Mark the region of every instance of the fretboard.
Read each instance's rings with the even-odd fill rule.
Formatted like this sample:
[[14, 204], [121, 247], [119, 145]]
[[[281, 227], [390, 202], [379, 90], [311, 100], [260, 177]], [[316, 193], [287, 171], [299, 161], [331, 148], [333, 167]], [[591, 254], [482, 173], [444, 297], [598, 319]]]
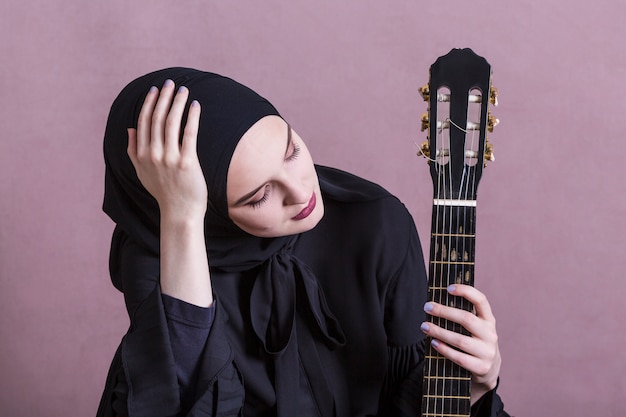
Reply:
[[[431, 233], [428, 300], [472, 312], [474, 306], [462, 297], [451, 296], [446, 289], [450, 284], [460, 283], [474, 286], [475, 236], [476, 200], [442, 199], [434, 199]], [[453, 417], [470, 416], [471, 373], [443, 357], [429, 343], [425, 359], [422, 410], [422, 416]], [[429, 317], [429, 321], [443, 328], [467, 335], [467, 331], [459, 325], [439, 318]]]

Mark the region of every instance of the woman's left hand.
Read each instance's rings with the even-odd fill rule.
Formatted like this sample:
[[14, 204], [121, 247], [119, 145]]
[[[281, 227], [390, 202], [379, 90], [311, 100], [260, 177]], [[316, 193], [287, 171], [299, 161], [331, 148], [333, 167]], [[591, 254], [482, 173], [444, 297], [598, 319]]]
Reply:
[[[498, 336], [496, 330], [496, 321], [487, 298], [483, 293], [471, 286], [459, 284], [455, 284], [447, 288], [451, 295], [463, 297], [474, 305], [476, 314], [456, 308], [446, 306], [433, 302], [426, 303], [424, 309], [430, 315], [448, 320], [459, 324], [469, 332], [472, 336], [467, 336], [444, 329], [431, 322], [422, 323], [422, 331], [433, 339], [433, 347], [445, 357], [471, 372], [472, 376], [471, 404], [496, 387], [501, 364], [501, 357], [498, 344]], [[458, 350], [454, 349], [450, 346], [455, 346]]]

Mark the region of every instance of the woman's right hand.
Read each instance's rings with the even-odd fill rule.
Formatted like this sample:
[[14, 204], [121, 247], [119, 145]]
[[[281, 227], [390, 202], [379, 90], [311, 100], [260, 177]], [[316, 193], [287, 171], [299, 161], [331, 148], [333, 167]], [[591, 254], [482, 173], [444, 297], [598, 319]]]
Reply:
[[156, 87], [151, 88], [144, 101], [139, 117], [137, 130], [128, 128], [128, 154], [142, 184], [158, 202], [162, 217], [174, 218], [182, 221], [203, 218], [206, 211], [208, 194], [207, 187], [196, 152], [198, 128], [201, 109], [198, 101], [193, 101], [189, 108], [187, 123], [184, 128], [182, 144], [179, 143], [183, 112], [190, 92], [186, 87], [182, 87], [175, 93], [175, 84], [167, 79], [160, 93]]
[[189, 91], [183, 86], [174, 94], [175, 84], [168, 79], [159, 93], [156, 87], [151, 87], [140, 112], [137, 130], [129, 129], [128, 153], [142, 184], [158, 202], [160, 210], [160, 284], [162, 293], [201, 307], [209, 307], [213, 302], [210, 274], [204, 234], [204, 219], [208, 202], [207, 185], [198, 159], [196, 147], [200, 113], [200, 105], [196, 100], [190, 105], [187, 122], [184, 128], [182, 145], [179, 141], [182, 119]]

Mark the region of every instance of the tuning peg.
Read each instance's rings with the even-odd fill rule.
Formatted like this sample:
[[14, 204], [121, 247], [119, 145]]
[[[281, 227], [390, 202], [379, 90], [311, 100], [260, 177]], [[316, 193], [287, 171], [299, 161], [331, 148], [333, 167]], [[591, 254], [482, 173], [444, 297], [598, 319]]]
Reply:
[[498, 105], [498, 89], [492, 86], [490, 88], [490, 100], [491, 104], [497, 107]]
[[417, 154], [419, 157], [420, 155], [422, 156], [429, 160], [430, 160], [430, 150], [429, 143], [430, 142], [426, 141], [421, 144], [420, 149]]
[[491, 162], [495, 161], [495, 155], [493, 151], [493, 146], [487, 139], [485, 146], [485, 152], [484, 157], [485, 161], [484, 166], [486, 167], [487, 165], [487, 161], [491, 161]]
[[488, 111], [487, 129], [488, 129], [489, 132], [493, 132], [494, 128], [494, 127], [498, 125], [500, 121], [496, 117], [492, 115], [490, 111]]
[[419, 88], [419, 91], [424, 101], [428, 102], [430, 99], [430, 95], [429, 84], [427, 84]]
[[421, 131], [423, 131], [429, 129], [429, 115], [426, 111], [426, 113], [423, 113], [421, 119]]

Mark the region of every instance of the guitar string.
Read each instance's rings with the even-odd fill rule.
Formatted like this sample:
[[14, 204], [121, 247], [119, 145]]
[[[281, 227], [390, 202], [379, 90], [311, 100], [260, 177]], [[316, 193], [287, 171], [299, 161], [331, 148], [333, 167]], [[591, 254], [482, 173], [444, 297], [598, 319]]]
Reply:
[[[448, 258], [450, 262], [455, 262], [458, 256], [461, 256], [462, 261], [465, 261], [465, 254], [469, 253], [466, 244], [466, 239], [461, 237], [462, 232], [469, 233], [473, 233], [468, 229], [468, 211], [473, 208], [457, 205], [455, 210], [450, 206], [450, 231], [454, 231], [454, 245], [452, 245], [452, 236], [450, 236], [448, 251]], [[458, 199], [468, 200], [470, 191], [475, 186], [476, 182], [475, 168], [468, 161], [468, 156], [464, 154], [462, 159], [463, 163], [462, 174], [458, 192]], [[455, 126], [464, 134], [463, 149], [473, 150], [476, 143], [476, 133], [474, 129], [469, 136], [467, 129], [463, 129], [450, 119], [448, 119], [451, 125]], [[465, 303], [464, 299], [459, 300], [457, 297], [450, 296], [455, 302], [453, 306], [465, 310], [469, 310], [469, 303]], [[462, 283], [466, 273], [469, 272], [469, 266], [467, 272], [465, 262], [458, 265], [460, 271], [459, 278]], [[461, 407], [464, 403], [456, 400], [456, 415], [462, 415]], [[470, 104], [468, 101], [466, 117], [466, 120], [470, 121], [471, 113]], [[461, 393], [461, 380], [457, 378], [457, 393]], [[448, 285], [453, 283], [450, 277], [451, 263], [448, 272]], [[461, 377], [462, 371], [458, 367], [459, 374], [450, 376]], [[448, 171], [452, 170], [452, 164], [450, 159]], [[466, 229], [462, 231], [459, 225], [463, 225]], [[457, 306], [455, 301], [459, 301], [461, 305]], [[463, 413], [468, 412], [464, 406]], [[457, 216], [451, 215], [454, 210]], [[456, 329], [461, 333], [461, 328]], [[450, 371], [454, 368], [451, 364]], [[455, 229], [451, 229], [453, 224]], [[454, 224], [454, 219], [457, 224]]]
[[[469, 182], [471, 178], [471, 165], [467, 162], [469, 162], [466, 157], [464, 160], [464, 174], [465, 181]], [[467, 219], [467, 213], [469, 208], [465, 207], [463, 211], [463, 224], [465, 228], [464, 232], [468, 232], [467, 227], [468, 226]], [[472, 130], [471, 140], [469, 146], [464, 147], [467, 149], [474, 150], [474, 130]], [[465, 188], [465, 193], [464, 198], [466, 201], [469, 197], [469, 185], [464, 182], [462, 184]], [[466, 120], [470, 122], [470, 104], [468, 99]], [[466, 307], [466, 300], [461, 298], [460, 302], [462, 305], [460, 306], [464, 311]], [[460, 400], [457, 404], [457, 414], [461, 414], [461, 403]], [[466, 272], [464, 263], [461, 272], [461, 277], [464, 277]], [[463, 241], [463, 254], [466, 251], [465, 238]], [[465, 134], [465, 141], [468, 142], [468, 133], [466, 129]], [[466, 373], [459, 368], [459, 376]], [[458, 387], [460, 393], [461, 391], [461, 382], [459, 379], [459, 385]], [[460, 325], [459, 327], [459, 332], [463, 333]], [[468, 97], [469, 99], [469, 91], [468, 93]]]
[[[465, 214], [468, 207], [463, 207], [463, 209], [459, 203], [456, 208], [456, 228], [454, 232], [457, 235], [455, 240], [456, 244], [455, 247], [457, 251], [461, 251], [462, 249], [459, 244], [460, 224], [465, 224]], [[465, 158], [465, 154], [463, 154], [462, 162], [463, 164], [463, 168], [458, 193], [458, 200], [465, 199], [467, 197], [463, 190], [466, 189], [465, 184], [467, 177], [467, 166]], [[463, 133], [463, 153], [466, 147], [467, 135], [467, 130], [462, 128], [452, 120], [450, 120], [450, 124], [455, 127]], [[460, 400], [455, 402], [456, 406], [456, 410], [453, 411], [457, 415], [461, 415], [460, 409], [461, 405]], [[461, 393], [461, 383], [460, 379], [457, 379], [456, 390], [457, 395]], [[464, 263], [456, 266], [459, 270], [462, 278], [464, 271]], [[459, 301], [458, 297], [452, 296], [451, 297], [454, 301], [454, 307], [458, 308], [463, 306], [456, 305]], [[462, 373], [458, 366], [456, 369], [457, 373], [456, 377], [460, 377]], [[459, 326], [454, 326], [455, 331], [459, 331]], [[457, 269], [456, 273], [460, 273]]]
[[[461, 187], [464, 188], [463, 199], [467, 201], [470, 197], [469, 192], [474, 189], [470, 185], [470, 181], [475, 182], [475, 175], [472, 179], [472, 172], [475, 173], [470, 162], [471, 156], [464, 155], [463, 174], [463, 179], [461, 182]], [[464, 229], [462, 234], [465, 235], [473, 231], [468, 230], [468, 212], [473, 209], [469, 207], [463, 207], [463, 212], [461, 224], [463, 224]], [[468, 136], [468, 131], [464, 130], [465, 140], [465, 144], [469, 141], [469, 145], [463, 148], [473, 150], [475, 146], [476, 140], [475, 130], [472, 130], [471, 139]], [[464, 283], [465, 274], [469, 272], [469, 268], [464, 262], [461, 267], [460, 280]], [[466, 243], [468, 238], [462, 237], [462, 258], [465, 262], [465, 255], [468, 250]], [[471, 105], [468, 99], [467, 108], [466, 120], [469, 121], [471, 116]], [[462, 298], [459, 301], [463, 310], [467, 310], [467, 301]], [[461, 415], [461, 407], [466, 404], [459, 401], [457, 404], [457, 414]], [[466, 373], [459, 367], [458, 370], [460, 377]], [[461, 381], [459, 377], [458, 391], [461, 392]], [[464, 408], [462, 412], [466, 413], [470, 411]], [[459, 332], [463, 333], [460, 327], [459, 325]]]
[[[465, 194], [464, 199], [467, 200], [471, 197], [469, 194], [471, 190], [475, 191], [476, 179], [476, 168], [477, 164], [472, 165], [467, 157], [464, 166], [464, 176], [467, 183], [464, 183], [465, 189]], [[469, 222], [472, 222], [472, 213], [473, 207], [465, 207], [463, 210], [463, 224], [465, 228], [463, 235], [473, 234], [473, 227], [470, 227]], [[472, 249], [467, 247], [466, 244], [468, 237], [463, 237], [463, 258], [465, 261], [465, 254], [468, 253], [468, 260], [472, 261], [474, 258], [469, 256]], [[473, 150], [476, 146], [476, 130], [472, 130], [470, 143], [466, 148]], [[466, 272], [466, 264], [464, 263], [461, 269], [461, 277], [462, 283], [466, 273], [472, 273], [468, 264]], [[468, 310], [469, 303], [465, 299], [461, 299], [463, 310]], [[468, 99], [467, 112], [467, 120], [469, 121], [472, 114], [470, 110], [470, 104]], [[465, 130], [465, 140], [469, 140], [467, 132]], [[468, 392], [471, 396], [471, 385], [470, 383]], [[460, 375], [466, 372], [459, 369]], [[459, 393], [461, 382], [459, 379]], [[461, 407], [460, 401], [457, 407]], [[461, 414], [460, 408], [457, 413]], [[470, 411], [463, 409], [467, 413]], [[471, 282], [471, 275], [470, 280], [469, 285]], [[468, 97], [471, 91], [468, 93]], [[469, 220], [468, 218], [469, 211]]]
[[[425, 413], [433, 409], [433, 405], [432, 400], [434, 403], [437, 393], [437, 370], [433, 370], [433, 365], [434, 349], [432, 345], [432, 337], [427, 338], [430, 342], [427, 348], [428, 358], [425, 364], [428, 368], [424, 375], [434, 376], [434, 378], [424, 378], [424, 382], [427, 392], [434, 394], [429, 396], [422, 400], [422, 412]], [[431, 264], [429, 270], [429, 276], [430, 294], [429, 301], [434, 301], [434, 289], [436, 286], [436, 276], [437, 272], [436, 267], [437, 263], [432, 261], [437, 261], [438, 251], [436, 229], [430, 233], [435, 233], [431, 238]], [[420, 153], [429, 160], [437, 174], [437, 189], [439, 189], [441, 181], [437, 164], [437, 156], [436, 152], [437, 140], [437, 136], [430, 134], [431, 142], [435, 144], [435, 160], [424, 155], [420, 147]], [[439, 210], [433, 213], [433, 224], [430, 228], [436, 228], [439, 221]], [[428, 321], [434, 324], [436, 319], [432, 316], [428, 316]], [[435, 107], [435, 118], [438, 110]], [[433, 388], [433, 380], [436, 382]], [[435, 210], [435, 205], [432, 209]]]
[[[474, 237], [463, 237], [463, 259], [467, 252], [469, 261], [474, 261], [475, 229], [475, 207], [465, 207], [463, 210], [463, 223], [466, 228], [464, 235], [474, 235]], [[478, 157], [475, 164], [471, 164], [471, 154], [466, 160], [464, 167], [464, 178], [463, 185], [465, 188], [465, 194], [464, 199], [467, 200], [471, 197], [470, 192], [476, 193], [477, 177], [477, 170], [480, 169], [481, 160]], [[468, 148], [471, 150], [477, 149], [480, 153], [479, 145], [481, 134], [484, 130], [483, 113], [482, 103], [478, 108], [478, 119], [480, 130], [477, 137], [476, 129], [472, 129], [470, 136], [465, 130], [465, 139], [470, 141]], [[471, 267], [463, 263], [461, 275], [462, 280], [466, 273], [470, 274], [468, 284], [473, 284], [473, 277], [475, 265]], [[467, 300], [462, 299], [463, 309], [467, 311], [473, 312], [471, 305]], [[467, 121], [473, 116], [470, 110], [470, 103], [468, 102]], [[471, 383], [468, 392], [471, 396]], [[462, 411], [469, 414], [469, 409]], [[462, 403], [458, 403], [459, 408]], [[460, 415], [461, 410], [457, 410]], [[460, 379], [459, 381], [459, 390], [460, 388]], [[469, 407], [469, 403], [465, 406]]]
[[[441, 272], [445, 274], [445, 281], [440, 284], [440, 292], [442, 299], [440, 304], [449, 305], [449, 295], [445, 289], [450, 281], [451, 266], [450, 261], [451, 250], [453, 246], [452, 243], [452, 228], [452, 213], [453, 207], [448, 205], [444, 204], [442, 209], [444, 213], [444, 221], [447, 225], [447, 250], [445, 256], [448, 262], [443, 264], [447, 270]], [[448, 177], [446, 181], [448, 184], [444, 188], [444, 200], [448, 200], [453, 198], [452, 156], [451, 129], [447, 129], [447, 135], [443, 134], [442, 133], [445, 149], [448, 149], [447, 163], [444, 171]], [[443, 360], [444, 376], [452, 376], [453, 365], [447, 360]], [[445, 329], [450, 330], [451, 323], [447, 320], [444, 320]], [[442, 387], [442, 394], [446, 393], [446, 377]], [[451, 106], [448, 104], [448, 119], [450, 118]], [[449, 191], [451, 195], [445, 195]], [[445, 408], [444, 403], [441, 408]]]
[[[443, 270], [446, 250], [444, 238], [441, 238], [442, 226], [445, 222], [446, 212], [438, 205], [433, 205], [436, 212], [434, 229], [436, 234], [433, 238], [435, 242], [435, 249], [434, 260], [437, 261], [432, 267], [433, 273], [432, 286], [432, 298], [434, 302], [442, 303]], [[429, 348], [431, 353], [429, 361], [432, 375], [433, 371], [432, 367], [435, 366], [434, 373], [434, 395], [432, 398], [432, 406], [431, 411], [437, 412], [443, 397], [445, 389], [445, 370], [441, 365], [445, 364], [438, 353], [431, 344]], [[438, 181], [437, 190], [444, 193], [443, 197], [445, 200], [446, 167], [442, 164], [445, 160], [445, 154], [443, 150], [446, 149], [445, 136], [442, 129], [436, 130], [435, 140], [435, 166]], [[432, 318], [433, 322], [442, 327], [442, 318]], [[439, 119], [439, 102], [436, 101], [437, 110], [436, 111], [435, 120]], [[441, 193], [436, 198], [442, 198]], [[430, 406], [431, 399], [429, 397], [428, 402]], [[437, 152], [440, 148], [443, 152]], [[440, 371], [444, 373], [441, 376]]]
[[[465, 156], [464, 151], [466, 146], [467, 134], [467, 130], [460, 127], [450, 119], [450, 124], [457, 128], [464, 134], [462, 136], [463, 140], [459, 142], [462, 143], [463, 155], [460, 159], [463, 165], [462, 173], [457, 194], [459, 200], [463, 199], [467, 199], [466, 193], [464, 193], [465, 183], [467, 176], [467, 166], [465, 163]], [[463, 209], [460, 204], [456, 206], [456, 211], [454, 230], [450, 228], [455, 237], [455, 252], [457, 257], [460, 249], [459, 241], [460, 227], [461, 222], [464, 217], [467, 207], [463, 206]], [[452, 376], [457, 378], [461, 376], [460, 366], [456, 367], [452, 364], [450, 365]], [[450, 401], [450, 403], [456, 405], [454, 412], [457, 415], [461, 415], [461, 401]], [[451, 305], [456, 308], [463, 307], [458, 305], [458, 297], [450, 294]], [[461, 380], [456, 378], [456, 389], [455, 394], [458, 395], [461, 393]], [[460, 268], [462, 275], [464, 272], [464, 264], [456, 264], [455, 275]], [[452, 330], [458, 332], [460, 326], [451, 324]], [[447, 283], [452, 284], [456, 282], [456, 276]], [[449, 407], [451, 412], [452, 407]]]
[[[473, 168], [472, 185], [471, 187], [475, 197], [477, 192], [477, 171], [482, 169], [483, 162], [480, 156], [484, 156], [484, 151], [480, 146], [480, 137], [486, 137], [487, 108], [489, 104], [488, 100], [485, 100], [485, 106], [482, 105], [483, 101], [481, 99], [481, 103], [478, 107], [478, 116], [479, 126], [478, 137], [476, 137], [476, 130], [472, 130], [472, 144], [475, 145], [478, 153], [476, 163]], [[471, 207], [471, 214], [472, 228], [469, 233], [474, 236], [470, 238], [471, 247], [469, 249], [471, 256], [472, 265], [470, 275], [470, 282], [472, 286], [474, 285], [475, 273], [475, 254], [476, 232], [476, 207]], [[470, 303], [468, 303], [468, 310], [473, 313], [475, 313], [473, 306], [469, 309]], [[471, 382], [468, 392], [471, 397]], [[481, 97], [484, 97], [484, 91], [481, 91]]]
[[[443, 262], [445, 258], [445, 242], [437, 235], [434, 240], [439, 240], [438, 249], [438, 255], [436, 252], [436, 257], [439, 262], [434, 265], [433, 269], [437, 268], [435, 276], [433, 294], [433, 301], [441, 303], [441, 291], [436, 289], [442, 287], [443, 273]], [[439, 162], [443, 162], [444, 152], [439, 153], [438, 150], [445, 148], [445, 137], [440, 130], [437, 134], [437, 138], [435, 146], [435, 158], [437, 159], [438, 185], [439, 192], [445, 191], [445, 183], [446, 179], [445, 172], [445, 166]], [[439, 378], [446, 375], [440, 375], [440, 360], [438, 354], [435, 349], [431, 347], [434, 359], [435, 373], [435, 397], [433, 398], [434, 408], [436, 411], [438, 403], [437, 398], [441, 398], [441, 396], [444, 392], [444, 387], [445, 379]], [[445, 212], [442, 212], [439, 206], [435, 206], [437, 213], [437, 219], [435, 227], [436, 232], [440, 235], [441, 229], [440, 222], [445, 222]], [[437, 325], [441, 326], [442, 323], [440, 318], [436, 318]], [[438, 111], [435, 120], [438, 120]], [[436, 106], [440, 107], [438, 101]]]

